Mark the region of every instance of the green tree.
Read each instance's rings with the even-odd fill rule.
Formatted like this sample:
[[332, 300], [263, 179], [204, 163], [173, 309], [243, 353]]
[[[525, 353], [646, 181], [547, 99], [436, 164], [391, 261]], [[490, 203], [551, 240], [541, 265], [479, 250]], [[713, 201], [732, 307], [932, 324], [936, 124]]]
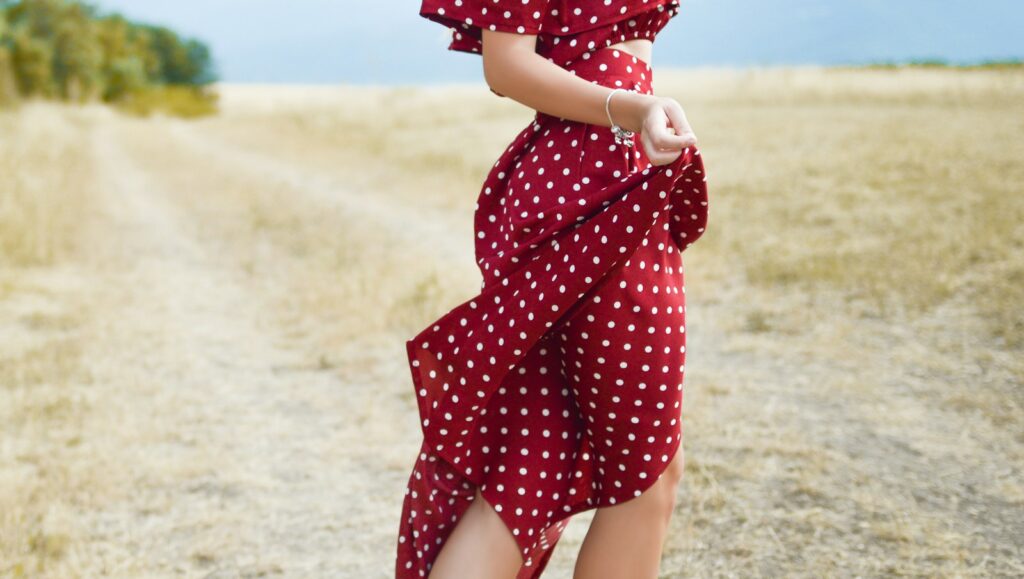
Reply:
[[88, 99], [99, 92], [103, 56], [97, 33], [97, 27], [90, 9], [78, 4], [71, 4], [64, 7], [56, 20], [53, 40], [54, 46], [54, 78], [63, 98], [76, 101]]
[[53, 55], [53, 49], [51, 44], [32, 36], [26, 28], [15, 28], [12, 37], [12, 60], [15, 78], [19, 93], [25, 96], [53, 97], [56, 93], [52, 67]]
[[148, 50], [146, 38], [121, 15], [113, 15], [99, 21], [97, 35], [102, 53], [102, 62], [100, 68], [103, 100], [109, 102], [118, 101], [146, 87], [150, 82], [147, 73], [146, 55]]
[[149, 27], [150, 48], [156, 57], [157, 68], [153, 72], [154, 79], [161, 83], [174, 84], [179, 84], [179, 69], [185, 65], [185, 55], [177, 34], [167, 28], [159, 27]]
[[196, 40], [189, 40], [186, 47], [191, 68], [191, 75], [188, 83], [195, 86], [205, 86], [216, 81], [216, 76], [211, 52], [207, 45]]
[[5, 77], [19, 95], [58, 98], [74, 101], [90, 100], [98, 97], [108, 102], [126, 103], [132, 101], [135, 109], [159, 107], [161, 99], [173, 104], [169, 108], [178, 110], [203, 111], [211, 109], [215, 96], [204, 89], [217, 79], [209, 47], [197, 40], [184, 38], [169, 28], [133, 22], [119, 15], [102, 15], [90, 4], [73, 0], [0, 0], [0, 98], [3, 98]]
[[11, 52], [11, 42], [9, 25], [7, 24], [5, 6], [0, 2], [0, 106], [13, 101], [16, 95], [16, 89], [14, 77], [13, 62]]

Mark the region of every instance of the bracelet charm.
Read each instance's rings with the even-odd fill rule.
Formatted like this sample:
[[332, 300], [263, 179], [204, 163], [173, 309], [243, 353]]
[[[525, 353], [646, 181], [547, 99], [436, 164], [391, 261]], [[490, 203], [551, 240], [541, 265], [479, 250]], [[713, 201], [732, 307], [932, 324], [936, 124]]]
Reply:
[[626, 130], [621, 127], [614, 125], [612, 128], [615, 140], [616, 143], [628, 147], [633, 147], [635, 143], [633, 139], [636, 134], [632, 131]]
[[633, 147], [634, 143], [635, 131], [627, 130], [616, 124], [612, 118], [610, 111], [610, 103], [612, 95], [621, 90], [625, 91], [627, 89], [619, 88], [614, 88], [608, 95], [606, 99], [606, 111], [614, 138], [616, 144], [623, 145], [627, 147]]

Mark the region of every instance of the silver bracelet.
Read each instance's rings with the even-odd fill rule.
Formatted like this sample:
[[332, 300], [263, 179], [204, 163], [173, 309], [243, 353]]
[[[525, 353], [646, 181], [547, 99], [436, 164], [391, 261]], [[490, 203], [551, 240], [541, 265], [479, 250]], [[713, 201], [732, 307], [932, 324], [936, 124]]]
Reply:
[[633, 137], [635, 136], [635, 132], [623, 128], [614, 122], [610, 113], [610, 102], [612, 95], [621, 90], [623, 91], [627, 90], [620, 87], [612, 90], [608, 95], [606, 99], [606, 111], [616, 144], [624, 145], [628, 147], [634, 147], [634, 142]]

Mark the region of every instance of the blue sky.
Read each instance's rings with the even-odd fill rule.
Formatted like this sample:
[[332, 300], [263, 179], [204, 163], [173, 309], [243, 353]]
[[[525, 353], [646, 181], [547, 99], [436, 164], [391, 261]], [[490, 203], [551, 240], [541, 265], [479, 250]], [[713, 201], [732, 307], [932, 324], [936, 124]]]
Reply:
[[[937, 57], [959, 62], [993, 58], [1024, 58], [1024, 0], [682, 0], [682, 10], [656, 39], [654, 66], [732, 66], [853, 63], [882, 60]], [[420, 0], [175, 0], [94, 0], [102, 10], [118, 11], [132, 18], [166, 25], [210, 43], [223, 79], [234, 82], [396, 84], [482, 80], [479, 56], [447, 51], [447, 29], [418, 15]]]

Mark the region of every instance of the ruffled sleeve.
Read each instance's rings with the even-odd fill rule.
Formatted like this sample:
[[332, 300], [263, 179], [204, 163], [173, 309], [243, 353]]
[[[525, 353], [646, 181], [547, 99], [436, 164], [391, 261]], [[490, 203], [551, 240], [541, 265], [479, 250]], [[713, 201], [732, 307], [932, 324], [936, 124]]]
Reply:
[[[482, 29], [505, 32], [537, 35], [543, 30], [545, 20], [551, 16], [557, 16], [557, 9], [550, 15], [552, 0], [422, 0], [419, 15], [452, 29], [452, 40], [447, 49], [451, 50], [478, 54], [482, 52]], [[504, 96], [491, 89], [491, 92], [499, 96]]]
[[482, 29], [523, 34], [540, 34], [548, 14], [550, 0], [422, 0], [419, 15], [448, 27], [453, 30], [452, 41], [448, 49], [466, 52], [480, 53]]

